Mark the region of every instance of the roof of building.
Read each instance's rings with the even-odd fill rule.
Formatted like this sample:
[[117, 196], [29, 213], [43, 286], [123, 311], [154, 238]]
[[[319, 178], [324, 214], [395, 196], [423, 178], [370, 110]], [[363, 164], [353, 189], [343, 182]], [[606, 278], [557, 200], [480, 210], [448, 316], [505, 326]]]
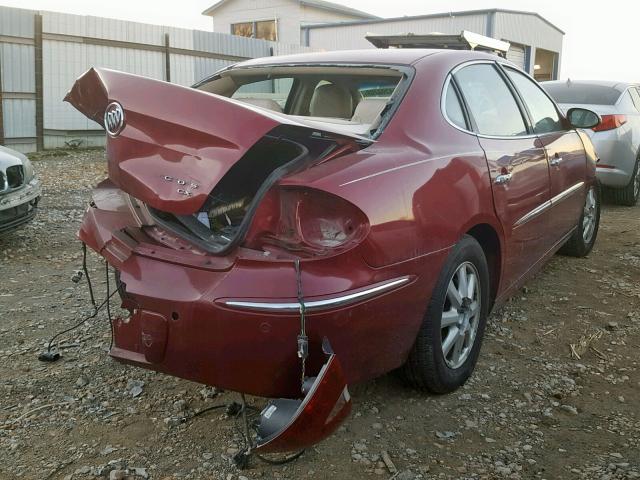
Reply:
[[[370, 14], [366, 12], [342, 5], [324, 0], [296, 0], [302, 5], [311, 7], [345, 14], [363, 18], [364, 19], [380, 19], [380, 17]], [[212, 16], [214, 11], [223, 5], [234, 0], [220, 0], [201, 13], [204, 15]]]
[[494, 13], [505, 13], [525, 15], [535, 16], [559, 32], [565, 35], [565, 32], [536, 12], [494, 8], [495, 9], [485, 9], [438, 13], [413, 16], [407, 16], [387, 18], [378, 18], [340, 22], [312, 25], [306, 25], [301, 28], [306, 29], [353, 25], [370, 24], [375, 24], [407, 20], [418, 20], [423, 19], [474, 15], [478, 15]]

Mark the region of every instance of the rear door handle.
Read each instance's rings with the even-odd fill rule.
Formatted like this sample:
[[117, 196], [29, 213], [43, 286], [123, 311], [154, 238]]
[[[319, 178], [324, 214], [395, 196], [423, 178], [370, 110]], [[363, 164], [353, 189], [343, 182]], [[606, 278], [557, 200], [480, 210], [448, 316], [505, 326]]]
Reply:
[[551, 159], [550, 164], [552, 166], [558, 166], [562, 161], [562, 157], [556, 155], [555, 157]]
[[498, 175], [495, 179], [495, 184], [500, 185], [507, 184], [511, 179], [511, 175], [509, 172], [508, 174], [504, 174]]

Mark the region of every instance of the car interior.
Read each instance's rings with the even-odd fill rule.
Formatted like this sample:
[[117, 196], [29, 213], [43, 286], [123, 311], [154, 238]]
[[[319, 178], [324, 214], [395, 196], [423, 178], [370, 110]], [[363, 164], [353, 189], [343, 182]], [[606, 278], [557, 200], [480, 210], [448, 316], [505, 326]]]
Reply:
[[303, 123], [320, 128], [329, 128], [346, 133], [369, 136], [379, 127], [382, 116], [396, 100], [403, 73], [393, 68], [371, 67], [341, 67], [288, 66], [284, 67], [259, 67], [227, 70], [198, 88], [203, 90], [232, 98], [259, 108], [290, 116]]

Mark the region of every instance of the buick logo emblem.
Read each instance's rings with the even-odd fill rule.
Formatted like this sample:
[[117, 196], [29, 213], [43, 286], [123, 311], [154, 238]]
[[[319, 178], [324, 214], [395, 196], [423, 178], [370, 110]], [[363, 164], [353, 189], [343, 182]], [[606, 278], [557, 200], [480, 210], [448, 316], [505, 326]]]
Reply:
[[124, 111], [121, 105], [117, 102], [111, 102], [107, 107], [104, 114], [104, 127], [108, 134], [112, 136], [116, 136], [120, 133], [124, 126]]

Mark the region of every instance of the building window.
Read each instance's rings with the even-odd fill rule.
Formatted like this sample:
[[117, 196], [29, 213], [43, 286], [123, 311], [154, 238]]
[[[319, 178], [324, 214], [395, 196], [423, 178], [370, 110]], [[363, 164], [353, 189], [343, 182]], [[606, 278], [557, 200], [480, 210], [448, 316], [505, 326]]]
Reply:
[[232, 24], [231, 29], [231, 33], [235, 35], [272, 41], [277, 41], [277, 37], [276, 20], [267, 20], [265, 21], [244, 22], [240, 23]]

